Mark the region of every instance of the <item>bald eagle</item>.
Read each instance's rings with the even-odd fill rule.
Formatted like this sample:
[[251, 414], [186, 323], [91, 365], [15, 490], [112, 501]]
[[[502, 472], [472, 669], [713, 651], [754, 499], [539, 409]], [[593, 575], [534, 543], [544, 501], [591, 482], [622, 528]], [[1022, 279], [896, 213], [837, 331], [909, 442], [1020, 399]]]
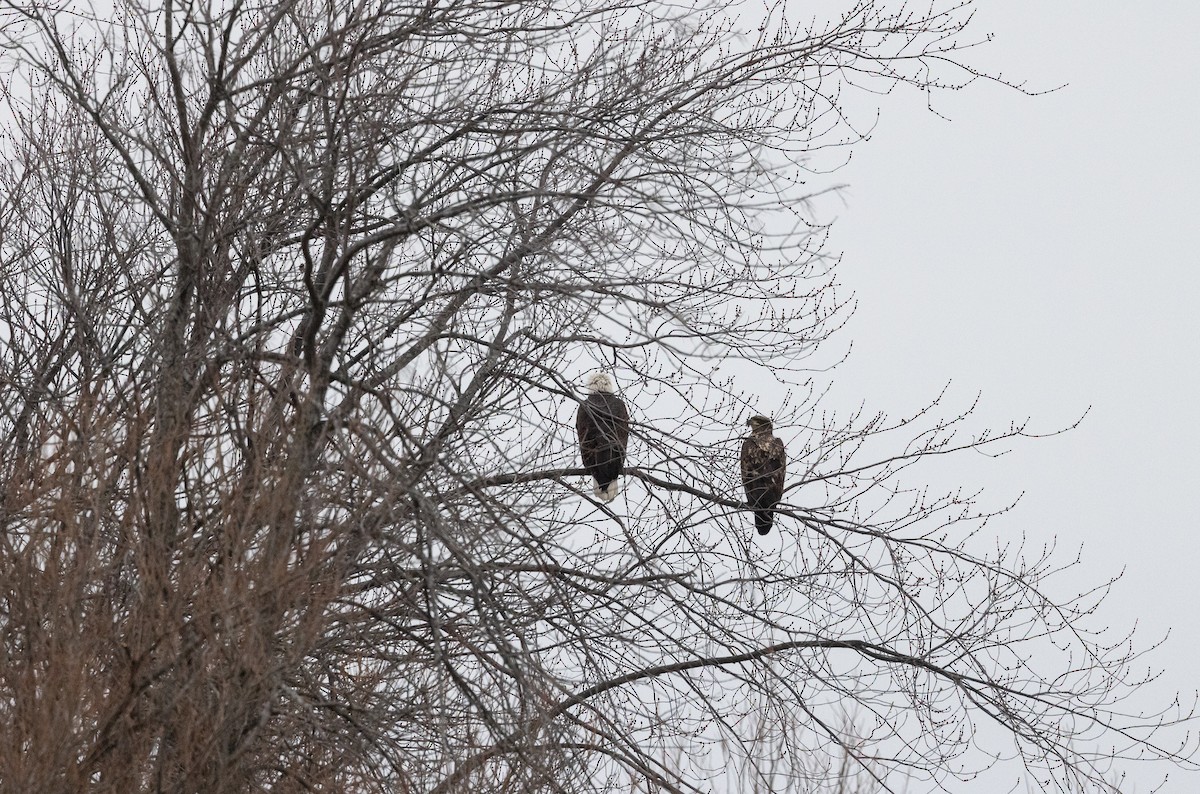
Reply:
[[773, 424], [767, 416], [755, 415], [747, 421], [752, 434], [744, 439], [741, 450], [740, 467], [748, 505], [754, 512], [755, 524], [758, 534], [768, 535], [773, 522], [773, 511], [769, 509], [779, 502], [783, 495], [786, 465], [786, 452], [783, 442], [773, 435]]
[[593, 493], [601, 501], [610, 502], [615, 499], [619, 490], [619, 477], [623, 469], [629, 435], [629, 413], [626, 405], [616, 394], [615, 382], [607, 372], [597, 372], [588, 378], [586, 387], [591, 394], [579, 405], [576, 420], [583, 466], [594, 479]]

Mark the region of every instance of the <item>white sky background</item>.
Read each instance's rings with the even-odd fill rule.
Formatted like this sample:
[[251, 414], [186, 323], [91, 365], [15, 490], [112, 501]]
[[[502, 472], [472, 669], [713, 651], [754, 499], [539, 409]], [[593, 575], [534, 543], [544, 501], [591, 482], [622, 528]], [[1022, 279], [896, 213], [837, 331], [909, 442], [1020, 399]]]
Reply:
[[[1198, 416], [1200, 325], [1195, 304], [1200, 290], [1200, 153], [1200, 5], [1194, 2], [1104, 3], [1085, 0], [984, 0], [974, 21], [975, 31], [996, 34], [970, 61], [1039, 90], [1067, 83], [1060, 91], [1033, 98], [987, 83], [936, 98], [935, 108], [952, 121], [931, 114], [915, 90], [884, 98], [872, 140], [855, 148], [851, 161], [831, 177], [849, 185], [841, 200], [821, 205], [835, 221], [830, 248], [842, 251], [841, 280], [858, 296], [858, 310], [841, 337], [853, 341], [852, 355], [833, 375], [836, 401], [904, 414], [951, 381], [951, 407], [960, 407], [982, 392], [981, 412], [997, 427], [1031, 416], [1033, 431], [1066, 426], [1091, 405], [1091, 413], [1078, 429], [1056, 438], [1019, 444], [1004, 458], [967, 467], [968, 484], [985, 485], [995, 504], [1026, 492], [1016, 512], [989, 526], [999, 535], [1027, 533], [1034, 546], [1057, 537], [1064, 561], [1082, 544], [1082, 565], [1066, 584], [1097, 584], [1124, 569], [1124, 578], [1109, 597], [1098, 622], [1125, 629], [1137, 621], [1143, 646], [1170, 630], [1169, 641], [1147, 661], [1166, 670], [1162, 684], [1131, 710], [1161, 704], [1168, 692], [1195, 693], [1200, 652], [1200, 612], [1193, 603], [1200, 560], [1200, 423]], [[1165, 768], [1128, 764], [1130, 791], [1147, 792], [1160, 780]], [[1164, 792], [1200, 790], [1200, 775], [1173, 771]]]

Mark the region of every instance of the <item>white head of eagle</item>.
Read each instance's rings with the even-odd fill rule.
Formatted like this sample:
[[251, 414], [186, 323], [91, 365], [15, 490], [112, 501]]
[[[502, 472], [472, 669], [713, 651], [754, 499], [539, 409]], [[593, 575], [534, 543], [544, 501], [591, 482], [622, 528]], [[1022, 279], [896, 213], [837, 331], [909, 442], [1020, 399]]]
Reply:
[[586, 379], [585, 386], [589, 393], [588, 397], [580, 402], [576, 417], [576, 425], [583, 465], [594, 481], [593, 494], [602, 501], [611, 502], [618, 494], [620, 476], [623, 470], [630, 430], [630, 418], [628, 408], [618, 395], [615, 381], [609, 373], [601, 371], [592, 374]]
[[608, 373], [604, 371], [599, 371], [592, 374], [587, 378], [585, 386], [589, 393], [598, 394], [616, 394], [617, 390], [615, 382], [612, 376]]

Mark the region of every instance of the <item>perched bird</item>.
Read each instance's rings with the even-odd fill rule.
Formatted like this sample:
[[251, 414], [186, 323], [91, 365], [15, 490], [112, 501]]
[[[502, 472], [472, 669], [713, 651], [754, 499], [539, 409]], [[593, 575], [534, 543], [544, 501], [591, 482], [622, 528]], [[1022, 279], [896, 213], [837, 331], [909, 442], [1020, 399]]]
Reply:
[[596, 372], [587, 379], [586, 386], [590, 394], [579, 406], [576, 418], [576, 423], [583, 466], [594, 479], [593, 492], [598, 499], [608, 503], [615, 499], [619, 490], [619, 477], [623, 470], [630, 428], [628, 407], [616, 394], [616, 386], [612, 376], [605, 372]]
[[783, 441], [773, 435], [773, 424], [767, 416], [754, 415], [747, 422], [752, 434], [744, 439], [741, 450], [740, 467], [748, 505], [754, 511], [755, 525], [759, 535], [768, 535], [773, 522], [773, 512], [771, 508], [781, 500], [784, 488], [786, 465], [786, 451]]

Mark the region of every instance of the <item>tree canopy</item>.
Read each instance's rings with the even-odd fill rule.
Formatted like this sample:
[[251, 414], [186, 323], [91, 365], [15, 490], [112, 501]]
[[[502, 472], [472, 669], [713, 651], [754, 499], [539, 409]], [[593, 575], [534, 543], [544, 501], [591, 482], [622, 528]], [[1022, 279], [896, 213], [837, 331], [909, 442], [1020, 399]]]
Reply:
[[[0, 787], [13, 791], [334, 792], [846, 791], [956, 786], [1008, 754], [1030, 788], [1118, 791], [1121, 758], [1187, 758], [1160, 730], [1191, 715], [1177, 704], [1153, 716], [1121, 714], [1141, 650], [1095, 621], [1108, 583], [1078, 596], [1057, 591], [1052, 575], [1073, 562], [1004, 521], [972, 491], [935, 492], [919, 485], [922, 460], [1005, 445], [1030, 434], [1023, 423], [989, 431], [939, 398], [907, 417], [827, 406], [825, 342], [850, 316], [825, 233], [809, 209], [833, 185], [815, 165], [865, 134], [844, 98], [902, 87], [931, 94], [989, 78], [969, 66], [972, 3], [847, 1], [824, 17], [805, 3], [754, 8], [723, 3], [290, 0], [3, 4], [6, 120], [0, 147], [0, 473]], [[584, 373], [611, 370], [633, 415], [624, 491], [611, 505], [594, 500], [572, 429]], [[769, 414], [788, 447], [788, 481], [770, 546], [756, 540], [738, 480], [738, 447], [751, 413]]]

